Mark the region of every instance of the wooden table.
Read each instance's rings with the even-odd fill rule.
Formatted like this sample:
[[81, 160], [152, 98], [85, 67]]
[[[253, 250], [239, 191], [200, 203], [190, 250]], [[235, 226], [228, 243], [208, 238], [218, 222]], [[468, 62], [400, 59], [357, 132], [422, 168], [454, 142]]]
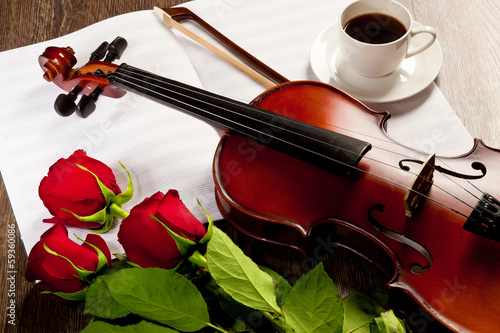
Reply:
[[[417, 21], [435, 27], [443, 50], [444, 59], [442, 69], [435, 81], [471, 134], [482, 139], [492, 147], [500, 147], [500, 5], [499, 0], [485, 0], [472, 3], [466, 0], [401, 0], [410, 10]], [[183, 0], [154, 1], [148, 0], [103, 0], [99, 1], [41, 0], [3, 0], [0, 15], [0, 51], [7, 50], [51, 39], [85, 27], [93, 23], [115, 15], [142, 9], [151, 9], [155, 6], [168, 7], [184, 2]], [[16, 245], [16, 326], [6, 325], [5, 332], [76, 332], [82, 329], [91, 318], [82, 314], [82, 309], [78, 307], [67, 307], [39, 294], [40, 288], [25, 281], [24, 276], [27, 263], [27, 255], [17, 234]], [[358, 260], [348, 253], [341, 253], [330, 261], [330, 270], [335, 272], [335, 280], [344, 293], [354, 289], [383, 291], [383, 277], [371, 266]], [[8, 282], [5, 275], [7, 268], [7, 234], [9, 226], [15, 222], [3, 182], [0, 186], [0, 251], [1, 255], [0, 306], [0, 321], [4, 329], [7, 301]]]

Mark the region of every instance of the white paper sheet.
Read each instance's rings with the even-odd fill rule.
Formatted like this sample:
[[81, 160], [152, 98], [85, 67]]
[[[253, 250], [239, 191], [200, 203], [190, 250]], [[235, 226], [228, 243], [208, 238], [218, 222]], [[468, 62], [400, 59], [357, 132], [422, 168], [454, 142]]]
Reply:
[[[125, 62], [149, 71], [197, 86], [202, 86], [182, 47], [171, 31], [163, 25], [152, 11], [141, 11], [109, 19], [59, 39], [6, 52], [0, 53], [0, 98], [2, 102], [0, 114], [0, 169], [26, 249], [28, 253], [42, 233], [52, 225], [41, 221], [50, 216], [38, 196], [38, 185], [50, 166], [61, 157], [67, 157], [77, 149], [85, 149], [89, 156], [103, 161], [113, 169], [122, 190], [127, 188], [127, 175], [118, 162], [122, 162], [131, 172], [135, 186], [134, 198], [123, 206], [127, 210], [158, 191], [166, 192], [170, 188], [179, 190], [182, 199], [191, 211], [203, 221], [208, 220], [195, 201], [197, 197], [215, 219], [221, 218], [214, 201], [211, 167], [214, 151], [219, 139], [214, 129], [202, 122], [182, 113], [130, 93], [119, 99], [102, 97], [98, 100], [96, 112], [86, 119], [81, 119], [75, 115], [65, 118], [58, 116], [53, 109], [54, 100], [62, 91], [55, 85], [44, 80], [37, 59], [47, 46], [73, 46], [79, 67], [85, 63], [93, 50], [104, 40], [110, 42], [119, 35], [125, 38], [129, 45], [119, 62]], [[115, 237], [119, 227], [115, 225], [111, 231], [103, 235], [113, 253], [124, 252]], [[87, 230], [69, 228], [70, 237], [75, 233], [84, 239]]]
[[[197, 197], [216, 220], [220, 217], [214, 201], [211, 163], [218, 138], [212, 128], [179, 112], [130, 94], [121, 99], [100, 98], [96, 113], [84, 121], [76, 117], [60, 118], [53, 110], [53, 103], [60, 90], [55, 85], [45, 82], [37, 62], [38, 55], [49, 45], [62, 46], [72, 45], [83, 64], [89, 55], [103, 40], [111, 41], [119, 34], [128, 40], [129, 46], [120, 61], [230, 97], [248, 102], [264, 90], [261, 85], [194, 43], [180, 36], [182, 47], [172, 31], [163, 24], [151, 10], [128, 14], [110, 19], [56, 40], [0, 53], [0, 97], [3, 103], [0, 112], [0, 168], [27, 251], [38, 241], [40, 234], [52, 225], [41, 223], [42, 219], [50, 217], [37, 194], [38, 185], [52, 163], [79, 148], [85, 149], [89, 155], [103, 161], [112, 167], [122, 189], [126, 188], [126, 175], [119, 165], [119, 160], [131, 171], [136, 188], [134, 199], [123, 207], [127, 209], [159, 190], [178, 189], [184, 202], [201, 219], [206, 220], [195, 202]], [[342, 0], [315, 0], [306, 4], [299, 0], [250, 1], [198, 0], [184, 4], [238, 44], [290, 80], [316, 80], [309, 64], [309, 55], [313, 39], [338, 16], [339, 10], [349, 2]], [[473, 141], [437, 87], [432, 83], [427, 89], [413, 97], [399, 102], [369, 106], [376, 110], [387, 110], [393, 115], [388, 124], [389, 134], [398, 141], [421, 150], [452, 156], [469, 151]], [[121, 246], [116, 242], [117, 225], [105, 236], [112, 252], [122, 252]], [[84, 237], [85, 231], [71, 227], [70, 233]], [[206, 37], [193, 23], [182, 23]]]

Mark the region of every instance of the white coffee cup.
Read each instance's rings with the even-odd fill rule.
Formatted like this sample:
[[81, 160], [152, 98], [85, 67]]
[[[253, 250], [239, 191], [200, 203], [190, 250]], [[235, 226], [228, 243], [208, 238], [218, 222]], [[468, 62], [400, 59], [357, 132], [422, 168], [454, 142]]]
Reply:
[[[436, 38], [436, 30], [428, 26], [414, 27], [414, 22], [408, 9], [396, 1], [390, 0], [358, 0], [347, 6], [341, 13], [338, 20], [340, 50], [346, 62], [350, 66], [359, 74], [368, 77], [380, 77], [388, 74], [397, 69], [404, 59], [415, 55], [429, 48], [434, 42]], [[401, 23], [406, 31], [400, 37], [392, 41], [378, 44], [372, 42], [386, 26], [389, 20], [387, 16], [394, 18]], [[359, 18], [365, 14], [381, 14], [366, 20], [366, 30], [356, 32], [356, 38], [350, 36], [345, 30], [346, 25], [355, 18]], [[411, 40], [418, 34], [425, 34], [429, 36], [426, 42], [417, 47], [412, 46]]]

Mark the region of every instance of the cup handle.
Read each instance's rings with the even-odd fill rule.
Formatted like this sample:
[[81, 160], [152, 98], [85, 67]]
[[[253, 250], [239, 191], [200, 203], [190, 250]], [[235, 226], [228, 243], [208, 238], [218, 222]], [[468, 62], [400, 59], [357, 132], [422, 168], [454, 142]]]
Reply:
[[423, 27], [418, 27], [411, 30], [410, 33], [411, 38], [410, 43], [411, 45], [411, 40], [418, 34], [422, 33], [426, 33], [430, 35], [431, 37], [426, 43], [418, 47], [416, 47], [412, 49], [407, 51], [406, 58], [407, 58], [411, 57], [425, 50], [431, 46], [434, 42], [436, 38], [436, 30], [433, 28], [429, 26], [421, 26]]

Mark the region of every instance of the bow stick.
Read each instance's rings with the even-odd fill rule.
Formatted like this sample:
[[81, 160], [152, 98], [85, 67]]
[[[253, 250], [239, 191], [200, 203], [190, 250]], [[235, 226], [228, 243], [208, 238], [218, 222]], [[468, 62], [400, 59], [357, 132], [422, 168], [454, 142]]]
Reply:
[[215, 46], [188, 29], [179, 23], [174, 20], [171, 16], [162, 9], [155, 6], [154, 9], [155, 13], [166, 23], [173, 28], [182, 33], [191, 39], [231, 64], [259, 82], [268, 88], [274, 87], [276, 84], [243, 63], [230, 56]]

